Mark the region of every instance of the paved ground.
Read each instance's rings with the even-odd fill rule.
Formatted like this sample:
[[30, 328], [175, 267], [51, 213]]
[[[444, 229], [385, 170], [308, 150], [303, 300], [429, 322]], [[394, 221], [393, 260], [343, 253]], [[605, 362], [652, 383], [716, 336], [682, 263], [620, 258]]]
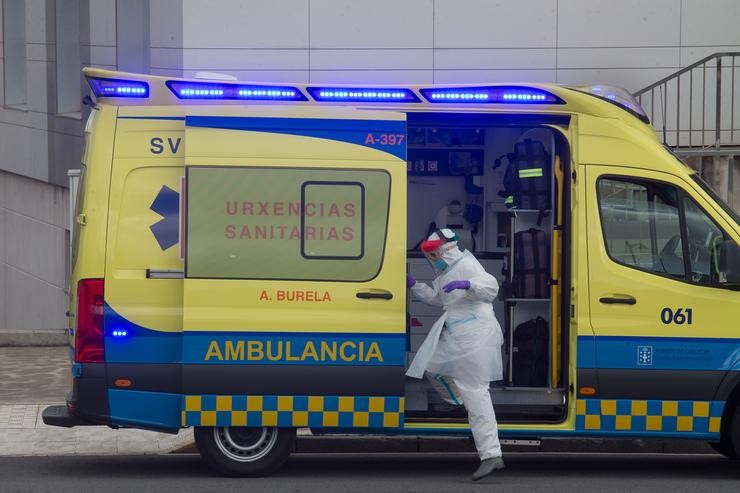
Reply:
[[138, 456], [19, 458], [0, 458], [0, 489], [3, 493], [24, 492], [77, 493], [87, 491], [103, 491], [110, 493], [138, 491], [191, 493], [241, 491], [279, 493], [320, 492], [324, 493], [381, 491], [385, 493], [479, 492], [484, 491], [527, 493], [550, 492], [603, 492], [676, 493], [706, 491], [714, 493], [737, 492], [740, 481], [740, 466], [718, 456], [658, 455], [509, 454], [506, 458], [507, 468], [498, 475], [478, 483], [471, 483], [469, 478], [478, 461], [474, 454], [379, 454], [367, 455], [295, 454], [278, 473], [268, 478], [239, 479], [214, 477], [196, 455], [180, 455]]
[[71, 381], [69, 347], [0, 347], [0, 374], [3, 378], [0, 382], [0, 405], [15, 404], [63, 403], [67, 391], [70, 389]]
[[[150, 454], [168, 452], [178, 449], [192, 442], [192, 430], [185, 430], [176, 436], [140, 430], [114, 430], [104, 426], [67, 428], [49, 427], [42, 422], [41, 414], [46, 406], [53, 404], [62, 404], [71, 385], [69, 351], [68, 347], [0, 347], [0, 448], [0, 456], [59, 455], [82, 454]], [[5, 493], [1, 485], [0, 492]]]

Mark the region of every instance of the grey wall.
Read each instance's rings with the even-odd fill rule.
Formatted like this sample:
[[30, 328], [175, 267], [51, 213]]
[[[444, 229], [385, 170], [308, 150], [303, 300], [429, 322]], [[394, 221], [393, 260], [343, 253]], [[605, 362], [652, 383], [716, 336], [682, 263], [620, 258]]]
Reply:
[[[205, 0], [182, 0], [182, 42], [180, 46], [152, 34], [152, 70], [183, 70], [187, 76], [199, 70], [225, 71], [243, 79], [286, 81], [424, 83], [503, 81], [544, 81], [564, 83], [612, 83], [635, 91], [714, 51], [740, 50], [740, 33], [736, 25], [740, 15], [740, 2], [733, 0], [516, 0], [376, 0], [368, 3], [349, 0], [221, 0], [217, 5]], [[182, 66], [171, 58], [178, 49], [182, 52]], [[153, 10], [162, 3], [152, 0]]]
[[[82, 147], [82, 114], [78, 112], [58, 113], [56, 97], [56, 55], [55, 2], [51, 0], [27, 0], [25, 4], [26, 22], [26, 66], [27, 70], [26, 85], [27, 103], [23, 105], [5, 105], [4, 94], [0, 94], [2, 101], [0, 108], [0, 169], [45, 182], [61, 185], [66, 184], [66, 170], [77, 166]], [[0, 62], [0, 70], [4, 70], [4, 57]], [[76, 84], [80, 84], [79, 74]], [[87, 9], [81, 9], [81, 14]]]
[[0, 170], [0, 330], [19, 331], [58, 329], [65, 327], [65, 314], [67, 302], [66, 288], [68, 264], [66, 253], [68, 234], [66, 227], [68, 220], [68, 194], [66, 189]]

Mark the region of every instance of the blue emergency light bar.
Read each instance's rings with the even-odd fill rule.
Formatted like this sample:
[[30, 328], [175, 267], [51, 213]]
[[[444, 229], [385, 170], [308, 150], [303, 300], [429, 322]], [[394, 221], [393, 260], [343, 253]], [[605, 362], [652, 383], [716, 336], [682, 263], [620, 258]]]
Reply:
[[394, 102], [417, 103], [421, 101], [411, 90], [404, 88], [384, 88], [362, 87], [307, 87], [307, 90], [314, 100], [318, 101], [335, 102]]
[[513, 104], [566, 104], [561, 98], [547, 91], [535, 88], [515, 86], [492, 86], [488, 87], [429, 88], [419, 90], [429, 102], [434, 103]]
[[306, 101], [307, 99], [298, 88], [290, 86], [268, 86], [245, 84], [236, 84], [209, 82], [166, 81], [166, 85], [177, 98], [195, 100], [199, 99], [218, 100], [264, 100], [274, 101], [278, 100], [293, 101]]
[[96, 97], [116, 97], [139, 98], [145, 98], [149, 96], [149, 87], [148, 83], [140, 81], [103, 78], [88, 78], [88, 81]]

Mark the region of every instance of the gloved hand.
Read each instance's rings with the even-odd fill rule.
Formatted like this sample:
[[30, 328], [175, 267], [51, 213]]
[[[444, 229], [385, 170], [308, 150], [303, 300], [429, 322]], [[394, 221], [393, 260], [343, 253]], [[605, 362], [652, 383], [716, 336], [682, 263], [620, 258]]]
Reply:
[[407, 273], [406, 280], [407, 288], [409, 288], [415, 285], [417, 281], [416, 280], [413, 276]]
[[444, 293], [449, 293], [457, 289], [461, 289], [465, 290], [470, 289], [471, 285], [469, 280], [456, 280], [448, 283], [443, 287]]

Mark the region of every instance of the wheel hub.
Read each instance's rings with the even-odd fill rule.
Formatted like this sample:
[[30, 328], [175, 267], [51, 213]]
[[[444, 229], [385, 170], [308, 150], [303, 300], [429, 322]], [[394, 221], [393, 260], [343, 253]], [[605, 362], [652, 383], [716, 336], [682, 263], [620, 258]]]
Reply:
[[231, 459], [241, 462], [252, 462], [258, 460], [266, 455], [274, 447], [277, 437], [277, 429], [265, 427], [260, 428], [248, 427], [216, 427], [214, 430], [214, 437], [217, 445], [221, 451]]

